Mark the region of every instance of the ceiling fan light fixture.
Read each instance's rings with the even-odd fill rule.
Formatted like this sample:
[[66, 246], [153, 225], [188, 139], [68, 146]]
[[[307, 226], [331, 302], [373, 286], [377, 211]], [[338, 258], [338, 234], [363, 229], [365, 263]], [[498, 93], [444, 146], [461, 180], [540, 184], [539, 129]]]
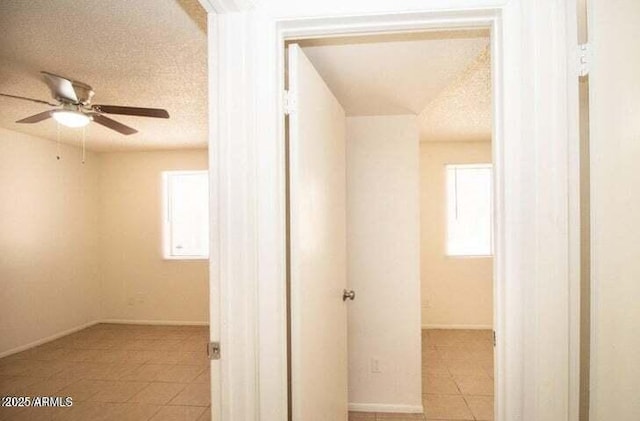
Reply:
[[67, 110], [57, 110], [52, 112], [52, 116], [56, 121], [64, 126], [72, 128], [78, 128], [83, 127], [89, 124], [91, 120], [89, 116], [79, 111]]
[[82, 128], [93, 122], [106, 128], [117, 132], [123, 135], [131, 135], [137, 133], [135, 129], [110, 118], [103, 114], [111, 114], [168, 119], [170, 115], [166, 109], [125, 106], [90, 104], [94, 93], [92, 87], [86, 84], [44, 71], [42, 73], [45, 82], [50, 89], [52, 96], [56, 99], [57, 104], [37, 99], [8, 94], [0, 93], [1, 96], [49, 105], [58, 109], [46, 111], [15, 121], [19, 124], [35, 124], [53, 117], [59, 124], [72, 128]]

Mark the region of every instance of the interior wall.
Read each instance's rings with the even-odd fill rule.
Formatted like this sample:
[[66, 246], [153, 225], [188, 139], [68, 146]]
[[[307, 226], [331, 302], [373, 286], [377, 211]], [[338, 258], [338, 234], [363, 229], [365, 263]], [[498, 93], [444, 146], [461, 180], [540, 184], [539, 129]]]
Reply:
[[640, 305], [638, 301], [640, 294], [640, 249], [639, 245], [640, 221], [640, 189], [638, 185], [638, 170], [640, 159], [640, 57], [634, 41], [640, 38], [640, 3], [636, 0], [621, 0], [614, 2], [603, 0], [591, 0], [589, 35], [592, 46], [592, 64], [589, 76], [591, 183], [591, 215], [592, 333], [591, 364], [591, 421], [631, 421], [640, 419], [640, 395], [637, 390], [640, 376]]
[[98, 237], [98, 156], [88, 151], [84, 165], [80, 149], [60, 144], [61, 160], [56, 159], [56, 144], [50, 141], [0, 128], [0, 255], [0, 356], [73, 329], [81, 327], [97, 319], [99, 314]]
[[484, 142], [421, 142], [420, 147], [420, 158], [421, 258], [422, 326], [428, 328], [480, 328], [491, 329], [493, 324], [493, 257], [446, 257], [446, 181], [445, 164], [491, 163], [492, 157], [490, 140]]
[[421, 342], [419, 300], [420, 283], [419, 204], [419, 171], [418, 130], [415, 116], [347, 117], [347, 214], [348, 284], [356, 293], [356, 300], [349, 303], [349, 401], [352, 409], [371, 410], [421, 411]]
[[60, 144], [61, 161], [56, 159], [57, 147], [54, 142], [0, 128], [0, 155], [3, 163], [0, 167], [0, 239], [0, 357], [101, 320], [138, 322], [207, 324], [208, 320], [208, 260], [163, 260], [162, 255], [161, 170], [204, 170], [208, 168], [206, 150], [104, 153], [87, 152], [86, 162], [82, 165], [82, 151], [77, 147]]
[[101, 274], [102, 317], [107, 320], [136, 321], [147, 321], [159, 323], [208, 323], [208, 260], [164, 260], [162, 252], [162, 189], [161, 172], [168, 170], [207, 170], [207, 150], [168, 151], [107, 153], [101, 154], [100, 180]]

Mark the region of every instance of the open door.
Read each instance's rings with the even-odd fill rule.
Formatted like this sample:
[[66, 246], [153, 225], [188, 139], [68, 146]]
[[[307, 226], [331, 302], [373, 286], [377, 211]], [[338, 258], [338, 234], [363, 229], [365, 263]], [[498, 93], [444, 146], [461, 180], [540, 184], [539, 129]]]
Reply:
[[289, 180], [290, 234], [291, 400], [293, 421], [346, 421], [348, 417], [347, 393], [347, 308], [343, 296], [346, 292], [346, 179], [345, 116], [344, 110], [298, 45], [289, 45], [289, 100], [294, 105], [289, 113]]

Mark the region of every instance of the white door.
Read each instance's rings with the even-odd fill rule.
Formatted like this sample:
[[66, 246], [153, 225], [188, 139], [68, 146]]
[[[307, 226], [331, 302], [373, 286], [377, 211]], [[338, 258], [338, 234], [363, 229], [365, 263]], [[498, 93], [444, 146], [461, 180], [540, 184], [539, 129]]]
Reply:
[[293, 106], [289, 116], [290, 244], [291, 365], [292, 411], [294, 421], [346, 421], [348, 416], [347, 397], [347, 305], [343, 300], [343, 293], [346, 287], [346, 187], [345, 112], [298, 45], [289, 45], [289, 91]]

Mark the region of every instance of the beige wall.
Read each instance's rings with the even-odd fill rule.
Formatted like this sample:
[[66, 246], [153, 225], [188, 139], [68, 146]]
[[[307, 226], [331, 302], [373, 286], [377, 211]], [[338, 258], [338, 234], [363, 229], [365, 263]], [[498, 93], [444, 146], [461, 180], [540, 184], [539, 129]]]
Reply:
[[[366, 410], [395, 410], [400, 412], [421, 407], [421, 343], [419, 301], [419, 178], [418, 133], [415, 116], [347, 117], [347, 217], [348, 285], [356, 291], [356, 300], [349, 303], [349, 401], [353, 409]], [[379, 372], [373, 373], [372, 360], [377, 360]]]
[[0, 128], [0, 356], [10, 350], [27, 345], [96, 320], [99, 316], [98, 240], [98, 160], [96, 154], [88, 153], [86, 163], [82, 164], [81, 151], [73, 147], [61, 145], [62, 160], [56, 160], [56, 145], [52, 142]]
[[61, 144], [62, 160], [56, 160], [56, 143], [0, 128], [0, 254], [0, 355], [12, 353], [28, 346], [100, 320], [167, 323], [208, 323], [208, 262], [168, 260], [162, 259], [161, 170], [207, 169], [207, 150], [87, 154], [86, 164], [81, 163], [81, 149]]
[[422, 320], [423, 327], [450, 328], [491, 328], [493, 315], [492, 258], [475, 257], [471, 258], [446, 256], [446, 193], [445, 164], [491, 163], [491, 142], [424, 142], [420, 145], [421, 260]]
[[162, 195], [161, 172], [165, 170], [207, 170], [207, 150], [191, 150], [186, 151], [131, 152], [123, 153], [105, 153], [101, 155], [100, 178], [100, 218], [101, 236], [102, 318], [109, 320], [148, 321], [161, 322], [208, 322], [208, 262], [204, 260], [164, 260], [162, 254], [162, 214], [161, 205]]
[[588, 29], [593, 49], [593, 63], [589, 76], [590, 83], [591, 195], [591, 217], [592, 330], [591, 421], [640, 421], [640, 394], [638, 390], [640, 375], [640, 153], [640, 55], [637, 45], [640, 34], [640, 2], [636, 0], [592, 0], [591, 5], [592, 26]]

